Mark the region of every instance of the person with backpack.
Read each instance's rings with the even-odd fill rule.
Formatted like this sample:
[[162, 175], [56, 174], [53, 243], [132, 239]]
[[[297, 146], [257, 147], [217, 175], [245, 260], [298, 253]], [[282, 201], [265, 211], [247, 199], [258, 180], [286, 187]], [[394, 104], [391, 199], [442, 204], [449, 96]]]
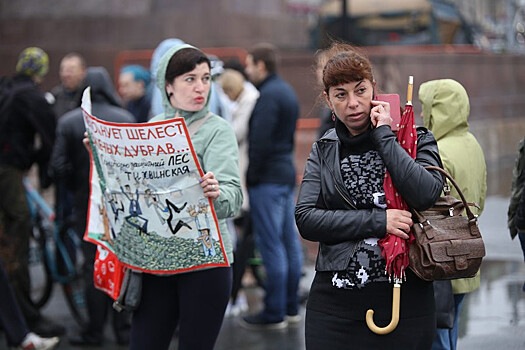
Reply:
[[[47, 167], [54, 141], [56, 124], [53, 109], [38, 86], [48, 71], [49, 61], [48, 56], [41, 48], [29, 47], [22, 51], [17, 62], [15, 76], [2, 78], [0, 85], [0, 192], [0, 215], [3, 232], [0, 242], [0, 249], [10, 282], [30, 331], [45, 336], [56, 336], [65, 333], [65, 328], [44, 317], [30, 301], [30, 281], [28, 261], [29, 249], [29, 237], [31, 233], [31, 218], [23, 183], [23, 178], [34, 163], [38, 163], [40, 178], [40, 186], [44, 188], [52, 184], [47, 173]], [[38, 134], [39, 142], [34, 141]]]

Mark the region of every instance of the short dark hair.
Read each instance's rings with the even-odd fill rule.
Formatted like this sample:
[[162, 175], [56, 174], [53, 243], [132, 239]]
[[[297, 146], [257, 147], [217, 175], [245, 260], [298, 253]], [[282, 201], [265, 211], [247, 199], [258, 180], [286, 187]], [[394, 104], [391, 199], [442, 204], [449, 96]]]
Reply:
[[277, 65], [279, 60], [278, 51], [277, 47], [272, 44], [268, 43], [260, 43], [250, 48], [249, 53], [252, 57], [254, 65], [255, 64], [260, 61], [264, 63], [267, 71], [271, 74], [277, 71]]
[[177, 77], [185, 73], [192, 71], [198, 65], [202, 63], [206, 63], [211, 70], [211, 64], [209, 58], [201, 51], [195, 48], [184, 48], [174, 53], [170, 59], [166, 71], [165, 78], [166, 82], [170, 83]]
[[71, 53], [67, 53], [62, 59], [63, 60], [65, 59], [78, 58], [81, 64], [81, 67], [85, 69], [87, 66], [85, 58], [79, 53], [77, 52], [69, 52]]

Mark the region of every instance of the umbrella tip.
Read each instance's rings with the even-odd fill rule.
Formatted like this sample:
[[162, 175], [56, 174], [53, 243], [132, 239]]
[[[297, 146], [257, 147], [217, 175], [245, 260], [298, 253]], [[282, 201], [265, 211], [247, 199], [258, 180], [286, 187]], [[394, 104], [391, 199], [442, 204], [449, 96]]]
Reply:
[[409, 84], [413, 84], [413, 76], [410, 75], [409, 78]]

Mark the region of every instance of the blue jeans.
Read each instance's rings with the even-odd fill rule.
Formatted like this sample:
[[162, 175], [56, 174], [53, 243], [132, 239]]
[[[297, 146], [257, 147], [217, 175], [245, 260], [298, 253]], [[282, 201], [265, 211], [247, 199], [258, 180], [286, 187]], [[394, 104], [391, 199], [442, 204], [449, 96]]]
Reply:
[[452, 329], [438, 328], [436, 337], [432, 345], [432, 350], [456, 350], [458, 334], [458, 326], [459, 314], [466, 294], [454, 294], [455, 307], [455, 311], [454, 324]]
[[292, 186], [273, 184], [261, 184], [248, 189], [250, 202], [255, 244], [262, 257], [267, 276], [265, 287], [264, 309], [261, 315], [265, 320], [271, 322], [281, 322], [286, 315], [294, 315], [298, 313], [299, 304], [298, 291], [303, 259], [301, 247], [294, 219], [294, 190]]

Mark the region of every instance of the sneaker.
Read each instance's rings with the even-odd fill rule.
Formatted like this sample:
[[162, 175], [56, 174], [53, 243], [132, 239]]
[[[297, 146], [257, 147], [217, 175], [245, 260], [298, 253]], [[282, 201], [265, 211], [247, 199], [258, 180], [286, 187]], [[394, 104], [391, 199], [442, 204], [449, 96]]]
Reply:
[[51, 350], [55, 348], [58, 344], [60, 340], [58, 337], [45, 338], [41, 337], [34, 333], [30, 332], [26, 336], [20, 346], [13, 349], [20, 350]]
[[286, 329], [288, 325], [288, 320], [283, 320], [276, 322], [271, 322], [264, 319], [261, 314], [257, 314], [253, 315], [242, 317], [239, 322], [240, 326], [246, 329], [253, 330], [275, 330]]
[[231, 316], [237, 316], [242, 314], [248, 311], [248, 306], [246, 298], [244, 294], [239, 294], [234, 304], [230, 299], [230, 301], [227, 307], [225, 314], [226, 317]]
[[286, 315], [285, 319], [290, 325], [294, 324], [293, 325], [299, 324], [302, 320], [302, 316], [300, 314], [297, 314], [293, 315]]

